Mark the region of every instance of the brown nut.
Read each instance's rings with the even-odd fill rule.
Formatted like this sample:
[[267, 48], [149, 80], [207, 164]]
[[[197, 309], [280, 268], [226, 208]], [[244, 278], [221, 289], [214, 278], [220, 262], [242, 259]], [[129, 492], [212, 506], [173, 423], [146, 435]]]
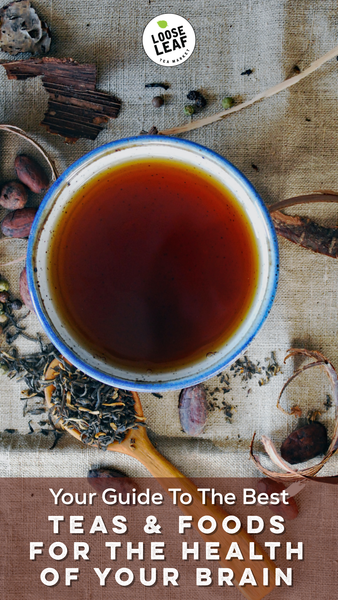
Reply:
[[96, 468], [88, 470], [87, 479], [89, 483], [95, 490], [101, 494], [107, 489], [112, 488], [116, 489], [116, 493], [122, 493], [124, 494], [131, 491], [135, 486], [131, 479], [123, 472], [112, 468]]
[[33, 208], [25, 208], [17, 210], [11, 212], [6, 215], [1, 224], [1, 230], [4, 236], [14, 238], [24, 238], [28, 237], [36, 214], [37, 209]]
[[20, 293], [22, 300], [27, 307], [28, 308], [32, 311], [34, 312], [34, 308], [33, 305], [29, 291], [27, 279], [27, 277], [26, 266], [22, 271], [20, 275], [19, 285]]
[[318, 422], [313, 422], [292, 432], [283, 443], [281, 447], [281, 454], [282, 458], [291, 464], [300, 463], [311, 459], [326, 452], [328, 445], [327, 431], [324, 425]]
[[15, 160], [15, 169], [17, 176], [21, 182], [25, 184], [30, 190], [36, 193], [40, 193], [45, 191], [48, 187], [49, 183], [48, 177], [45, 172], [39, 164], [32, 158], [26, 155], [22, 154], [17, 156]]
[[0, 293], [0, 302], [2, 303], [6, 303], [8, 301], [9, 297], [9, 293], [7, 291], [3, 291], [1, 292]]
[[198, 436], [203, 430], [206, 423], [208, 412], [208, 408], [205, 389], [203, 385], [199, 384], [182, 390], [179, 397], [179, 415], [182, 428], [185, 432], [192, 436]]
[[[293, 498], [287, 498], [288, 504], [284, 504], [281, 500], [280, 504], [276, 505], [269, 504], [268, 508], [276, 515], [282, 516], [285, 520], [292, 520], [297, 517], [299, 512], [295, 499]], [[270, 497], [273, 492], [279, 494], [286, 489], [285, 485], [281, 482], [278, 482], [268, 478], [263, 478], [258, 481], [257, 486], [257, 491], [260, 493], [266, 493]]]
[[28, 198], [27, 190], [25, 186], [21, 183], [16, 181], [10, 181], [4, 185], [1, 191], [0, 200], [0, 205], [7, 209], [14, 210], [24, 208], [27, 202]]

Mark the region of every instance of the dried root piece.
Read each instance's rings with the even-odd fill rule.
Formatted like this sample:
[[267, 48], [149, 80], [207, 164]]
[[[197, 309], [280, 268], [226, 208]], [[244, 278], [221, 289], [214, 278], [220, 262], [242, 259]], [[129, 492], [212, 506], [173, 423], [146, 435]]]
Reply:
[[338, 202], [338, 193], [330, 190], [323, 190], [322, 192], [294, 197], [276, 203], [268, 208], [270, 212], [277, 234], [302, 247], [328, 256], [334, 258], [338, 258], [338, 227], [324, 227], [305, 217], [285, 215], [281, 210], [288, 207], [301, 204], [324, 202]]
[[42, 76], [43, 85], [49, 94], [48, 109], [41, 124], [45, 126], [49, 132], [65, 137], [66, 142], [72, 143], [80, 138], [95, 139], [109, 119], [117, 117], [120, 109], [121, 103], [118, 99], [106, 93], [96, 90], [96, 66], [92, 64], [81, 64], [71, 59], [60, 59], [46, 57], [42, 58], [2, 63], [9, 79], [24, 80], [31, 77]]
[[[298, 481], [302, 479], [313, 478], [322, 468], [329, 459], [338, 449], [338, 384], [337, 373], [331, 362], [323, 356], [320, 352], [303, 349], [290, 349], [286, 357], [285, 362], [289, 357], [298, 355], [310, 358], [312, 362], [303, 366], [292, 375], [283, 387], [278, 400], [278, 406], [280, 409], [280, 398], [287, 385], [301, 373], [310, 368], [320, 366], [326, 373], [331, 383], [336, 414], [336, 422], [331, 442], [324, 457], [318, 464], [311, 467], [300, 470], [295, 470], [281, 457], [272, 441], [267, 436], [262, 436], [262, 442], [267, 453], [273, 463], [281, 469], [283, 473], [271, 471], [263, 466], [253, 452], [253, 447], [255, 436], [253, 436], [250, 447], [250, 454], [258, 469], [267, 476], [277, 481]], [[323, 481], [330, 478], [317, 478], [318, 481]], [[333, 481], [327, 481], [330, 483], [336, 483]]]
[[28, 52], [34, 54], [45, 54], [50, 50], [51, 38], [50, 31], [47, 24], [41, 21], [34, 9], [32, 8], [29, 0], [17, 0], [5, 6], [0, 9], [0, 49], [12, 55]]

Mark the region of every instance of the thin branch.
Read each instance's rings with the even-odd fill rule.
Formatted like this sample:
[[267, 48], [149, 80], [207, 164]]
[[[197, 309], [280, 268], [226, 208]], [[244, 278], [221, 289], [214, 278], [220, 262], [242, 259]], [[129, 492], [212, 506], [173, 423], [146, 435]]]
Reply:
[[258, 94], [251, 99], [229, 109], [221, 111], [221, 112], [192, 122], [185, 125], [172, 128], [158, 132], [163, 135], [175, 135], [193, 130], [213, 123], [221, 120], [232, 114], [250, 106], [264, 99], [272, 96], [296, 84], [309, 75], [318, 69], [325, 63], [338, 55], [338, 45], [323, 56], [312, 63], [302, 72], [272, 87], [265, 91]]
[[322, 191], [323, 192], [314, 193], [306, 195], [302, 195], [289, 198], [275, 203], [269, 206], [268, 209], [270, 213], [281, 210], [296, 205], [310, 203], [333, 202], [338, 202], [338, 192], [334, 192], [332, 191], [328, 192]]

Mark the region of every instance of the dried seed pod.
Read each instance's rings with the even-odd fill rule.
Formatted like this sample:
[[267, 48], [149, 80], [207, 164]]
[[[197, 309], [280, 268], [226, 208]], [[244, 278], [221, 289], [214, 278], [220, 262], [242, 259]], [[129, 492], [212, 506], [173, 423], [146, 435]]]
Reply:
[[10, 210], [22, 209], [26, 205], [28, 198], [27, 190], [25, 186], [21, 183], [16, 181], [10, 181], [4, 185], [1, 191], [0, 200], [0, 205]]
[[291, 464], [295, 464], [304, 462], [317, 456], [323, 454], [327, 451], [328, 445], [327, 431], [324, 425], [318, 422], [315, 422], [298, 429], [291, 433], [282, 444], [281, 449], [281, 455], [284, 460]]
[[21, 182], [25, 184], [30, 190], [36, 193], [41, 193], [45, 191], [48, 187], [49, 183], [48, 177], [45, 172], [39, 164], [32, 158], [26, 155], [22, 154], [17, 156], [15, 160], [15, 169], [17, 176]]
[[7, 215], [3, 220], [1, 224], [1, 230], [4, 236], [14, 238], [25, 238], [29, 236], [30, 232], [37, 210], [38, 209], [32, 208], [24, 208], [22, 209], [16, 210], [9, 213]]
[[202, 433], [203, 430], [206, 423], [208, 412], [208, 407], [205, 389], [203, 385], [199, 384], [182, 390], [179, 397], [179, 415], [181, 424], [183, 431], [192, 436], [197, 436]]
[[34, 309], [29, 291], [27, 279], [27, 277], [26, 266], [22, 271], [20, 275], [19, 285], [20, 293], [22, 299], [24, 303], [30, 310], [34, 312]]
[[0, 9], [0, 48], [4, 51], [12, 55], [16, 55], [23, 52], [30, 52], [34, 54], [41, 53], [45, 54], [49, 51], [51, 42], [50, 31], [46, 23], [41, 22], [34, 8], [32, 8], [29, 0], [17, 0], [5, 6]]
[[124, 473], [118, 469], [108, 468], [96, 468], [88, 470], [87, 479], [89, 483], [95, 490], [101, 494], [108, 488], [113, 488], [118, 493], [124, 493], [131, 492], [132, 488], [135, 488], [134, 482]]
[[[287, 499], [288, 504], [281, 503], [277, 505], [268, 504], [268, 508], [276, 515], [282, 516], [286, 520], [292, 520], [297, 517], [299, 512], [295, 499], [292, 497]], [[272, 493], [277, 493], [279, 494], [287, 488], [282, 482], [278, 482], [268, 478], [263, 478], [258, 481], [257, 486], [257, 491], [260, 493], [266, 493], [270, 497]]]

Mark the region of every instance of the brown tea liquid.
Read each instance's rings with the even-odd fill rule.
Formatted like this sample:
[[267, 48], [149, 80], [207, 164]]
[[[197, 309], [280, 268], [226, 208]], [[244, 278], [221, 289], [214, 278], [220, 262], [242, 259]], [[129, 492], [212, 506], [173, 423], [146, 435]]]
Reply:
[[150, 159], [115, 167], [87, 183], [74, 197], [66, 214], [60, 219], [53, 237], [50, 254], [50, 270], [53, 293], [62, 319], [68, 323], [81, 344], [95, 355], [103, 357], [110, 363], [126, 366], [134, 370], [164, 370], [190, 364], [218, 348], [239, 326], [250, 308], [258, 281], [258, 251], [251, 226], [235, 198], [211, 177], [192, 167], [187, 167], [175, 161]]

